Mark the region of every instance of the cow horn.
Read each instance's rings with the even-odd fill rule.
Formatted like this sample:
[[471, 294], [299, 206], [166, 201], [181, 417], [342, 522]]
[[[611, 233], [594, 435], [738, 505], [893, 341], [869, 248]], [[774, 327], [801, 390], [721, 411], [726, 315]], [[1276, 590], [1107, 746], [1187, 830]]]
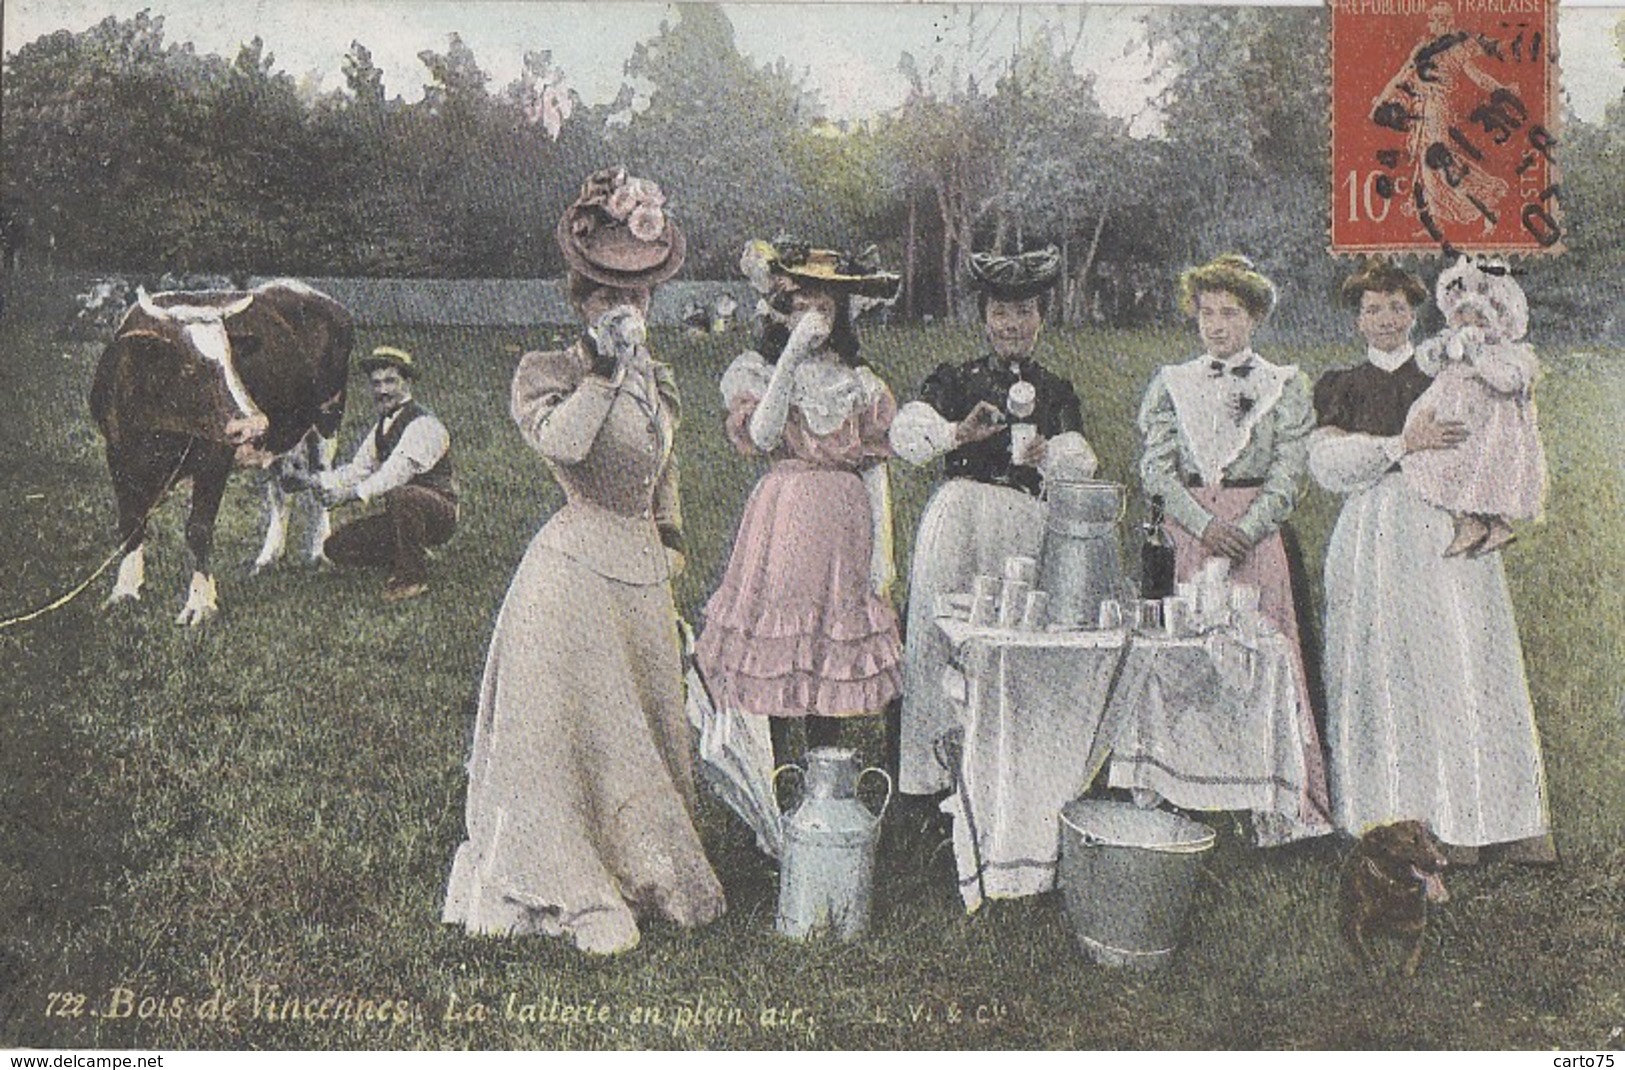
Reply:
[[249, 294], [239, 300], [221, 308], [222, 319], [237, 315], [247, 310], [254, 300], [254, 295]]
[[153, 302], [143, 287], [138, 286], [136, 296], [138, 305], [143, 312], [156, 319], [166, 319], [166, 313]]

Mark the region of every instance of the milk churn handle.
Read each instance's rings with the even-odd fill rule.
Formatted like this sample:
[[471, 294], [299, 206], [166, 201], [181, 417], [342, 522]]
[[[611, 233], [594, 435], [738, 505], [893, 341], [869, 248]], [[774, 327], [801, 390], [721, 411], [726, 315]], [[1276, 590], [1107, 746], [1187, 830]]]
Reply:
[[883, 817], [893, 796], [894, 785], [891, 776], [884, 769], [877, 767], [867, 767], [858, 776], [858, 786], [861, 786], [862, 779], [870, 773], [880, 774], [886, 781], [887, 789], [885, 798], [880, 808], [874, 815], [877, 822]]
[[[1126, 489], [1122, 485], [1107, 481], [1098, 481], [1114, 487], [1119, 491], [1119, 509], [1116, 519], [1111, 523], [1120, 524], [1126, 516], [1128, 506]], [[1048, 503], [1050, 499], [1049, 492], [1049, 480], [1043, 480], [1040, 485], [1038, 500], [1043, 503]]]
[[778, 793], [778, 784], [780, 775], [787, 771], [792, 771], [803, 774], [803, 793], [805, 790], [804, 776], [805, 772], [802, 767], [793, 763], [787, 763], [776, 768], [773, 772], [771, 780], [775, 801], [777, 803]]

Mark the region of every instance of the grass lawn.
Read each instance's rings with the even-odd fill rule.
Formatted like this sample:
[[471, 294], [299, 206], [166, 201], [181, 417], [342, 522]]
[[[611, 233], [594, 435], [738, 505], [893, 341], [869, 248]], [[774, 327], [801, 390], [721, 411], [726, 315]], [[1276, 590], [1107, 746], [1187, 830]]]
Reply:
[[[725, 811], [707, 800], [702, 832], [731, 904], [723, 921], [695, 935], [652, 924], [634, 954], [591, 962], [558, 941], [472, 939], [437, 922], [445, 876], [460, 838], [471, 704], [496, 610], [521, 552], [560, 494], [507, 418], [507, 385], [519, 351], [548, 341], [540, 332], [362, 330], [357, 351], [385, 341], [412, 349], [427, 370], [419, 394], [451, 426], [466, 503], [462, 529], [436, 563], [431, 595], [390, 609], [379, 604], [381, 577], [312, 572], [292, 564], [250, 581], [242, 568], [259, 547], [258, 487], [244, 475], [229, 490], [215, 541], [222, 617], [195, 631], [173, 626], [185, 589], [181, 492], [156, 514], [145, 599], [104, 614], [109, 575], [63, 609], [0, 634], [0, 1046], [231, 1048], [518, 1047], [1088, 1047], [1092, 1048], [1619, 1047], [1625, 1022], [1625, 685], [1625, 500], [1625, 352], [1549, 351], [1541, 411], [1554, 479], [1548, 518], [1506, 553], [1543, 740], [1562, 866], [1553, 872], [1494, 866], [1454, 873], [1418, 978], [1363, 972], [1335, 930], [1339, 845], [1326, 842], [1262, 853], [1241, 843], [1228, 816], [1212, 815], [1221, 837], [1195, 894], [1190, 938], [1172, 968], [1151, 977], [1101, 970], [1078, 955], [1054, 895], [961, 911], [947, 858], [907, 835], [887, 836], [871, 938], [851, 946], [791, 945], [772, 934], [777, 874]], [[0, 619], [32, 609], [67, 590], [107, 556], [115, 541], [112, 496], [85, 400], [95, 355], [32, 324], [0, 322], [0, 392], [11, 410], [0, 428]], [[679, 442], [691, 559], [676, 593], [691, 621], [720, 573], [743, 501], [759, 471], [725, 447], [716, 383], [740, 341], [659, 336], [658, 352], [677, 367], [686, 405]], [[1105, 476], [1133, 484], [1137, 398], [1156, 364], [1188, 355], [1191, 336], [1101, 332], [1046, 336], [1041, 356], [1078, 385]], [[936, 362], [964, 360], [978, 348], [968, 332], [941, 327], [870, 331], [865, 354], [903, 400]], [[900, 572], [934, 473], [896, 469]], [[1340, 502], [1315, 489], [1297, 517], [1310, 561], [1317, 562]], [[1354, 346], [1291, 349], [1271, 337], [1259, 349], [1316, 371], [1354, 358]], [[359, 388], [343, 435], [346, 456], [370, 417]], [[864, 750], [880, 757], [878, 728]]]

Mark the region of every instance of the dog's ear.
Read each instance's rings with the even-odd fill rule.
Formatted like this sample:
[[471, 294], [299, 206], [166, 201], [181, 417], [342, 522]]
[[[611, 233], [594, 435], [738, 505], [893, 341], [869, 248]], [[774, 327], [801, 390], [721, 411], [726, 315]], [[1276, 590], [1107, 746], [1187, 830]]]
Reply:
[[1361, 839], [1388, 854], [1404, 846], [1411, 838], [1404, 827], [1415, 822], [1398, 822], [1375, 827], [1367, 831]]
[[1403, 830], [1403, 842], [1429, 855], [1438, 855], [1443, 852], [1440, 842], [1425, 822], [1416, 819], [1397, 823], [1395, 827]]

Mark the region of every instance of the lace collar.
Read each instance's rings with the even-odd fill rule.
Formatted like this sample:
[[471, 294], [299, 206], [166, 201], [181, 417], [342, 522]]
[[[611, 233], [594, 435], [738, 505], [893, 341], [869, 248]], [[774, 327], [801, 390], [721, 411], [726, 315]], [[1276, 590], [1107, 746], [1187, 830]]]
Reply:
[[1274, 365], [1247, 350], [1226, 362], [1204, 355], [1182, 364], [1165, 368], [1163, 374], [1175, 411], [1183, 441], [1204, 483], [1215, 486], [1222, 480], [1226, 467], [1235, 461], [1247, 446], [1257, 423], [1279, 402], [1287, 382], [1299, 373], [1295, 365]]
[[[860, 408], [873, 404], [878, 393], [885, 389], [878, 377], [867, 367], [854, 368], [837, 359], [825, 359], [814, 357], [796, 367], [791, 405], [801, 411], [808, 427], [815, 435], [824, 436], [833, 432]], [[723, 376], [721, 387], [725, 404], [732, 406], [742, 396], [764, 397], [774, 370], [757, 352], [747, 351], [735, 360]]]

